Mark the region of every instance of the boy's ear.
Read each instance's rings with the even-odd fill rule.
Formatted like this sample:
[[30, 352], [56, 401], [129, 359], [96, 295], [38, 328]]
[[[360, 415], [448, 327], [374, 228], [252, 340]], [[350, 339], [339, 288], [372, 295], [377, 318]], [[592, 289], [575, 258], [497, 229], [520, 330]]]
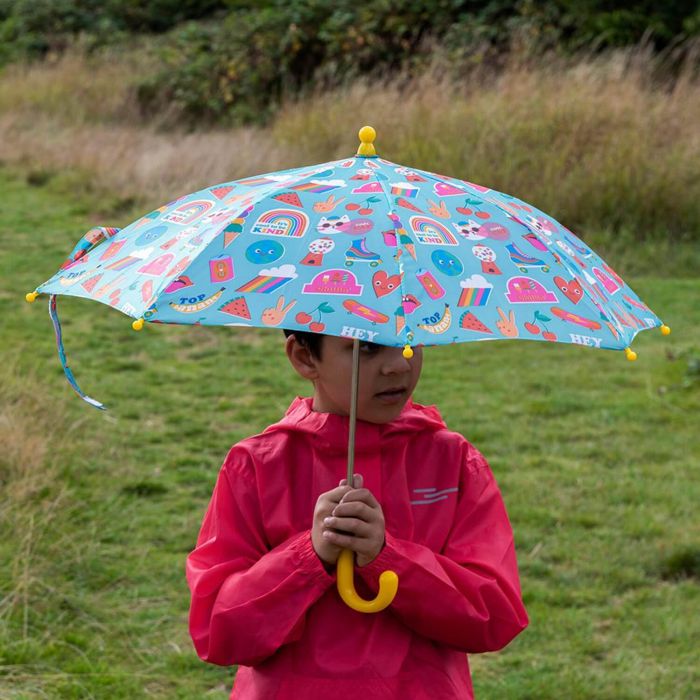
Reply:
[[285, 351], [291, 364], [300, 376], [309, 380], [315, 380], [318, 376], [318, 372], [315, 359], [308, 348], [297, 340], [296, 336], [293, 334], [286, 339]]

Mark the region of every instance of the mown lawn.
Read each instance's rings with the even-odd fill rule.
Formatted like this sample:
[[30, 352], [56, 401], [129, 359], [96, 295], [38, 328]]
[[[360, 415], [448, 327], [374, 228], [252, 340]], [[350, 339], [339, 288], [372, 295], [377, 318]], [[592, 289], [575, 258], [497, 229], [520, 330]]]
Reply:
[[[283, 360], [281, 332], [218, 328], [149, 326], [141, 333], [131, 331], [130, 319], [105, 306], [65, 297], [59, 302], [69, 363], [84, 390], [110, 407], [108, 412], [95, 411], [76, 397], [63, 377], [44, 297], [30, 307], [23, 296], [51, 275], [86, 229], [95, 224], [125, 225], [138, 211], [99, 221], [95, 197], [40, 182], [30, 187], [21, 176], [0, 169], [3, 215], [0, 225], [0, 443], [0, 698], [226, 698], [234, 672], [205, 664], [197, 659], [187, 633], [188, 596], [183, 563], [194, 542], [220, 463], [232, 443], [276, 420], [294, 396], [308, 391]], [[673, 269], [660, 260], [661, 276], [638, 275], [628, 281], [674, 331], [668, 339], [652, 331], [637, 337], [638, 362], [628, 363], [623, 354], [541, 343], [480, 343], [427, 350], [416, 401], [438, 405], [450, 427], [463, 433], [487, 455], [503, 491], [515, 532], [530, 627], [504, 652], [471, 658], [477, 698], [554, 699], [698, 698], [700, 536], [697, 513], [700, 454], [700, 281], [696, 278], [673, 279]]]

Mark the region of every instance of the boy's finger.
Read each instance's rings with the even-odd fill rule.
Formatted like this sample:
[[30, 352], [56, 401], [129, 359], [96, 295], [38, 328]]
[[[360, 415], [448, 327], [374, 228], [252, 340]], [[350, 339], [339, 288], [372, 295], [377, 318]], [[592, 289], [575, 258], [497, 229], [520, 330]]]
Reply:
[[338, 503], [345, 494], [352, 490], [345, 484], [341, 485], [332, 490], [325, 493], [324, 496], [331, 501]]
[[356, 501], [361, 501], [373, 508], [381, 507], [372, 493], [368, 489], [362, 488], [356, 488], [349, 491], [342, 496], [341, 503]]
[[378, 520], [380, 513], [378, 509], [373, 508], [363, 501], [353, 501], [349, 502], [341, 502], [332, 509], [331, 515], [335, 517], [352, 517], [361, 519], [366, 522], [370, 523]]
[[373, 534], [373, 529], [368, 523], [360, 519], [349, 517], [328, 517], [324, 519], [324, 528], [332, 530], [340, 534], [351, 535], [358, 537], [366, 538]]
[[[363, 484], [363, 478], [361, 474], [353, 474], [353, 488], [362, 488]], [[339, 484], [341, 486], [347, 485], [348, 483], [347, 479], [342, 479]]]

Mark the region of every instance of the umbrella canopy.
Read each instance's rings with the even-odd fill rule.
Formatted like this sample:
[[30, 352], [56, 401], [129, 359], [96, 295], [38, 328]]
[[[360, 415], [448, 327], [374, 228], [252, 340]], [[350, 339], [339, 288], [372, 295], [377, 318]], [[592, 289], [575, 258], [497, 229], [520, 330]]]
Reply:
[[358, 338], [385, 345], [426, 345], [514, 338], [563, 342], [625, 351], [639, 331], [663, 324], [609, 265], [557, 220], [518, 198], [466, 181], [392, 163], [374, 155], [356, 157], [222, 183], [182, 197], [146, 215], [123, 229], [93, 229], [78, 245], [65, 265], [36, 291], [84, 297], [106, 303], [137, 319], [153, 323], [278, 327]]
[[[88, 231], [56, 274], [26, 297], [33, 302], [39, 293], [48, 293], [61, 361], [71, 385], [85, 400], [101, 409], [105, 406], [82, 393], [67, 366], [56, 308], [56, 295], [80, 296], [105, 303], [136, 319], [132, 325], [139, 331], [145, 323], [275, 327], [354, 338], [347, 482], [353, 484], [354, 436], [360, 341], [403, 347], [406, 358], [412, 355], [411, 346], [515, 338], [561, 342], [626, 351], [629, 360], [637, 357], [628, 345], [640, 330], [661, 326], [664, 333], [670, 332], [610, 266], [562, 224], [533, 206], [505, 193], [458, 179], [392, 163], [374, 154], [374, 128], [362, 127], [358, 154], [350, 158], [222, 183], [179, 198], [138, 219], [123, 229], [99, 228]], [[346, 550], [338, 561], [338, 588], [344, 600], [357, 610], [371, 612], [387, 607], [399, 583], [393, 572], [384, 572], [376, 601], [359, 600], [352, 586], [352, 553]]]

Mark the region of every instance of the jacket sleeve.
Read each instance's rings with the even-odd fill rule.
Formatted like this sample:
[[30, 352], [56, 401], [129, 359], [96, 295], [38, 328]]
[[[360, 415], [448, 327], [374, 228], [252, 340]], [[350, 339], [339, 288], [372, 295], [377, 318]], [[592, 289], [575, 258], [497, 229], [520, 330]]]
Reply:
[[378, 587], [378, 576], [386, 569], [394, 570], [400, 576], [397, 596], [389, 609], [406, 625], [423, 636], [466, 652], [475, 653], [498, 650], [506, 645], [528, 625], [528, 618], [522, 601], [512, 531], [498, 487], [486, 461], [476, 449], [469, 445], [462, 472], [457, 509], [448, 539], [441, 552], [437, 553], [423, 545], [394, 537], [387, 530], [385, 547], [371, 563], [356, 570], [375, 592]]
[[327, 573], [311, 545], [310, 530], [302, 531], [272, 549], [266, 542], [251, 458], [244, 449], [233, 447], [220, 472], [194, 549], [187, 558], [186, 575], [191, 594], [189, 629], [197, 654], [205, 661], [220, 665], [256, 665], [284, 645], [300, 638], [304, 628], [306, 612], [335, 581], [335, 576]]

